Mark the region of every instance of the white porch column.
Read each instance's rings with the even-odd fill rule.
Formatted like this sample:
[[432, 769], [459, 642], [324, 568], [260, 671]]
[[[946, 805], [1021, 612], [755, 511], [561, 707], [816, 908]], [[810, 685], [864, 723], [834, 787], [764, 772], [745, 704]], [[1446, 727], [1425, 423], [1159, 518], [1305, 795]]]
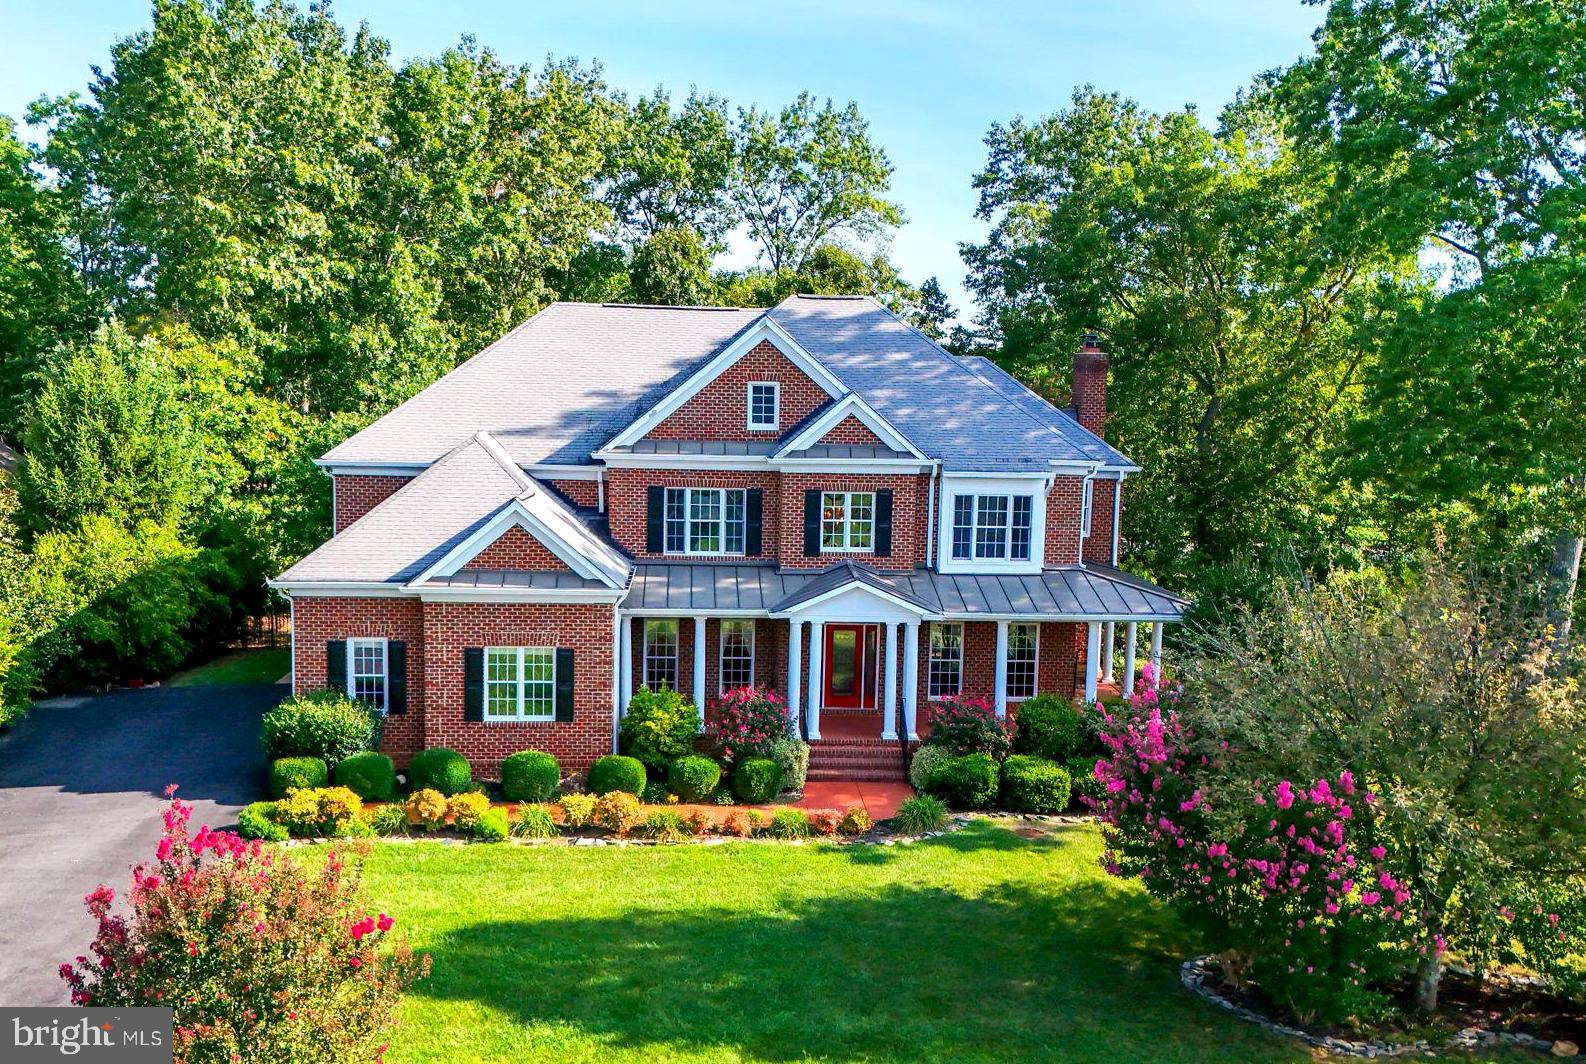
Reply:
[[1129, 622], [1126, 626], [1126, 641], [1124, 661], [1124, 672], [1122, 684], [1122, 693], [1125, 698], [1132, 697], [1134, 690], [1136, 666], [1135, 661], [1137, 645], [1137, 622]]
[[1104, 680], [1109, 683], [1113, 681], [1114, 675], [1115, 622], [1107, 620], [1104, 624], [1101, 670]]
[[619, 715], [625, 715], [628, 705], [631, 700], [633, 691], [633, 672], [632, 619], [628, 617], [619, 615]]
[[883, 691], [884, 705], [881, 738], [887, 740], [897, 740], [898, 631], [900, 624], [892, 622], [882, 624], [882, 634], [884, 641], [884, 680]]
[[1101, 622], [1087, 622], [1087, 648], [1085, 670], [1084, 699], [1088, 702], [1095, 702], [1097, 698], [1101, 629]]
[[917, 740], [916, 722], [917, 718], [918, 665], [919, 649], [919, 621], [909, 621], [904, 624], [903, 674], [903, 713], [905, 736], [910, 741]]
[[817, 622], [810, 622], [811, 635], [809, 659], [808, 700], [805, 710], [806, 714], [806, 736], [811, 742], [820, 739], [820, 715], [823, 674], [824, 624]]
[[1005, 718], [1007, 701], [1006, 690], [1006, 674], [1009, 628], [1009, 621], [996, 621], [996, 634], [994, 664], [994, 705], [996, 718]]
[[705, 618], [697, 615], [693, 620], [694, 627], [692, 685], [693, 693], [697, 708], [700, 725], [702, 730], [705, 722], [705, 695], [706, 657]]
[[787, 699], [787, 709], [790, 729], [797, 734], [801, 701], [801, 677], [802, 640], [805, 622], [789, 620], [786, 691]]
[[1159, 683], [1162, 657], [1163, 622], [1153, 622], [1151, 638], [1150, 658], [1153, 669], [1157, 676]]

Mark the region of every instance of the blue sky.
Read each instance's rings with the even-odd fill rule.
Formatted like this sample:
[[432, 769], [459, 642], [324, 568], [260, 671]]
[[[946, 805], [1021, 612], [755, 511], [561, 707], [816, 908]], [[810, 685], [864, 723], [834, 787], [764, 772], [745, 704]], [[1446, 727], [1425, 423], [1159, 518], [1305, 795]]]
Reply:
[[[992, 122], [1048, 114], [1064, 105], [1075, 87], [1088, 83], [1124, 93], [1157, 110], [1197, 104], [1208, 120], [1256, 73], [1287, 63], [1306, 51], [1322, 10], [1293, 0], [1070, 0], [958, 3], [929, 0], [781, 0], [774, 4], [704, 0], [592, 3], [521, 0], [338, 0], [332, 8], [344, 26], [367, 20], [399, 59], [434, 54], [469, 33], [511, 62], [536, 63], [551, 55], [601, 61], [611, 85], [637, 95], [662, 84], [681, 97], [693, 85], [742, 105], [779, 106], [804, 89], [841, 102], [856, 100], [896, 168], [892, 192], [911, 220], [892, 239], [891, 254], [911, 281], [938, 274], [961, 312], [967, 309], [957, 244], [982, 237], [970, 181], [984, 160], [983, 136]], [[18, 118], [36, 96], [76, 90], [88, 83], [90, 65], [106, 63], [111, 42], [148, 24], [147, 0], [0, 0], [0, 112]]]

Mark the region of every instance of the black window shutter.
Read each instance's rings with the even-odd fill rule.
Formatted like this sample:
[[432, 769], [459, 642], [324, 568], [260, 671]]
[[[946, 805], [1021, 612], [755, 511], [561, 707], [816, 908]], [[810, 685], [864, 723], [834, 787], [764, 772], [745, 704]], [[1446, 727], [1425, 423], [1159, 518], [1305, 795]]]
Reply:
[[804, 532], [803, 552], [805, 556], [819, 556], [821, 552], [821, 512], [822, 492], [816, 488], [805, 492]]
[[650, 553], [664, 553], [664, 524], [665, 488], [661, 486], [649, 486], [647, 492], [647, 533], [646, 550]]
[[387, 645], [388, 691], [388, 700], [387, 713], [393, 715], [404, 714], [407, 710], [408, 685], [407, 680], [407, 647], [404, 641], [389, 641]]
[[558, 722], [569, 722], [573, 721], [574, 697], [574, 650], [570, 648], [558, 648], [555, 653], [555, 706], [554, 719]]
[[484, 648], [471, 647], [464, 649], [464, 720], [471, 722], [482, 722], [484, 705]]
[[745, 512], [745, 551], [747, 556], [758, 556], [762, 554], [763, 500], [763, 489], [753, 488], [746, 491]]
[[326, 642], [326, 689], [344, 693], [347, 689], [347, 643], [343, 639]]
[[889, 489], [880, 489], [875, 494], [874, 552], [877, 556], [886, 557], [892, 554], [893, 491]]

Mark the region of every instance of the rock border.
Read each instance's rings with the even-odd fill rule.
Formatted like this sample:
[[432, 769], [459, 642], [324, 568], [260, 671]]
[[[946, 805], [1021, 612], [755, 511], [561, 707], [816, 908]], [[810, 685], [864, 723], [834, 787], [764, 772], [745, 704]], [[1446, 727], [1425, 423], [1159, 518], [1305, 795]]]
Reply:
[[1472, 1049], [1496, 1046], [1513, 1046], [1550, 1054], [1553, 1043], [1527, 1034], [1474, 1027], [1463, 1028], [1446, 1041], [1435, 1043], [1424, 1039], [1409, 1043], [1392, 1043], [1380, 1039], [1354, 1040], [1317, 1034], [1278, 1022], [1263, 1014], [1240, 1005], [1219, 993], [1215, 986], [1221, 975], [1213, 958], [1208, 955], [1186, 960], [1180, 967], [1180, 979], [1185, 988], [1239, 1018], [1277, 1035], [1300, 1041], [1334, 1054], [1371, 1059], [1393, 1058], [1413, 1054], [1435, 1055], [1439, 1049]]

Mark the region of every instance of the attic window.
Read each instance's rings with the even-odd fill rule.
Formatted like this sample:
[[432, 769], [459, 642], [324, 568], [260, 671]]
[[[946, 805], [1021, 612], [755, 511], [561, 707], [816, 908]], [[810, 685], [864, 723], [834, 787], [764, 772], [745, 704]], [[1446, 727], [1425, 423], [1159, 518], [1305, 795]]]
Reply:
[[774, 431], [779, 427], [779, 382], [750, 382], [747, 388], [747, 428], [751, 430]]

